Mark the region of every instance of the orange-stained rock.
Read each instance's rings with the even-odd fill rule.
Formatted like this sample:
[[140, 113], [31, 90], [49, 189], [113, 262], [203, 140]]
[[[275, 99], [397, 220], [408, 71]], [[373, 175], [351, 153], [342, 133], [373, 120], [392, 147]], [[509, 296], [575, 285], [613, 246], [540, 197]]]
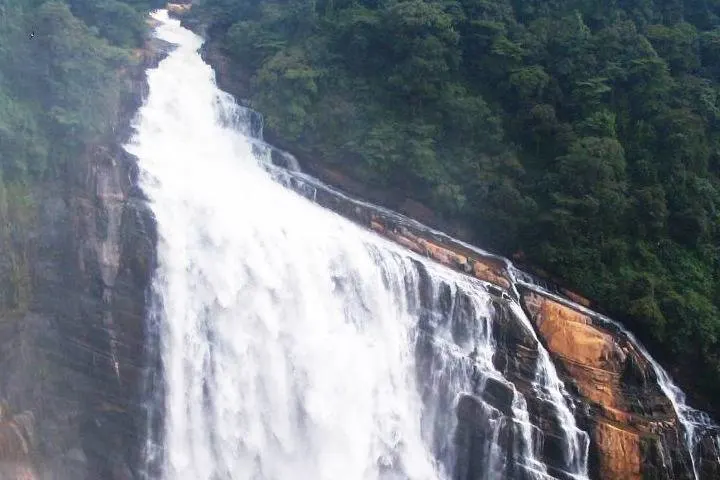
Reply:
[[586, 307], [590, 307], [592, 303], [588, 299], [576, 293], [566, 289], [562, 289], [562, 293], [570, 299], [575, 302]]
[[656, 442], [660, 435], [677, 436], [678, 423], [671, 405], [659, 387], [650, 364], [622, 332], [610, 329], [600, 321], [544, 295], [527, 290], [522, 293], [523, 302], [542, 340], [555, 360], [565, 381], [575, 385], [585, 403], [592, 406], [591, 422], [594, 427], [592, 434], [598, 447], [598, 478], [619, 479], [642, 479], [644, 461], [642, 443]]
[[615, 341], [613, 335], [594, 326], [588, 316], [534, 293], [527, 293], [526, 304], [533, 314], [533, 320], [548, 349], [565, 364], [566, 369], [570, 372], [584, 396], [602, 406], [614, 409], [622, 405], [622, 399], [615, 398], [615, 391], [619, 388], [618, 377], [623, 371], [626, 354]]
[[390, 237], [401, 245], [417, 253], [423, 253], [423, 250], [421, 246], [406, 237], [399, 235], [394, 235]]
[[[476, 254], [456, 246], [445, 245], [427, 239], [403, 226], [395, 227], [377, 212], [373, 212], [366, 221], [366, 226], [375, 232], [415, 252], [430, 258], [448, 267], [466, 274], [471, 274], [477, 278], [508, 290], [511, 284], [505, 269], [505, 265], [493, 259]], [[354, 216], [348, 218], [357, 222], [362, 218], [362, 214], [357, 212]]]
[[638, 480], [642, 478], [641, 466], [640, 435], [610, 424], [601, 422], [597, 424], [594, 434], [595, 440], [603, 453], [599, 460], [600, 464], [599, 468], [600, 478], [618, 480]]
[[377, 221], [376, 220], [372, 220], [370, 225], [373, 230], [381, 234], [385, 234], [385, 229], [383, 225]]
[[494, 267], [491, 263], [487, 262], [483, 259], [475, 259], [473, 267], [473, 272], [474, 276], [480, 279], [500, 286], [506, 289], [510, 289], [510, 283], [508, 279]]
[[[571, 370], [581, 392], [590, 399], [606, 407], [615, 408], [623, 403], [614, 398], [614, 390], [619, 388], [618, 379], [624, 370], [628, 352], [616, 340], [616, 336], [594, 324], [588, 316], [552, 300], [535, 293], [526, 293], [524, 302], [532, 315], [532, 319], [550, 352], [561, 360], [567, 369]], [[644, 364], [644, 359], [637, 360]]]
[[187, 13], [191, 9], [192, 5], [191, 3], [167, 3], [166, 7], [169, 13], [177, 15], [181, 15]]

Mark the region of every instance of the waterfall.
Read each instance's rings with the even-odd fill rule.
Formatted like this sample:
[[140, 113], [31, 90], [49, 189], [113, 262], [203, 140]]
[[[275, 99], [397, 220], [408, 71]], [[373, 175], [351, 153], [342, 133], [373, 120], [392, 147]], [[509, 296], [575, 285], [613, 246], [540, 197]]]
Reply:
[[[282, 186], [261, 165], [272, 157], [271, 149], [259, 140], [262, 127], [215, 85], [213, 70], [199, 57], [202, 40], [161, 10], [152, 14], [159, 23], [155, 35], [178, 46], [157, 68], [148, 71], [149, 94], [135, 121], [136, 134], [125, 148], [139, 159], [141, 185], [154, 214], [158, 230], [158, 263], [153, 285], [163, 377], [161, 419], [151, 422], [160, 432], [153, 456], [159, 459], [158, 476], [169, 479], [346, 479], [421, 480], [458, 478], [457, 468], [473, 468], [474, 478], [587, 478], [588, 435], [576, 426], [569, 399], [549, 357], [515, 299], [495, 296], [483, 282], [446, 269], [382, 239]], [[501, 349], [497, 337], [511, 325], [527, 353], [527, 365]], [[552, 438], [538, 426], [535, 403], [552, 404], [557, 428]], [[533, 372], [526, 388], [511, 369], [525, 366]], [[558, 444], [559, 458], [548, 459], [545, 450], [551, 441]], [[294, 158], [280, 153], [281, 161], [296, 169]], [[519, 365], [510, 367], [497, 360], [503, 355]]]

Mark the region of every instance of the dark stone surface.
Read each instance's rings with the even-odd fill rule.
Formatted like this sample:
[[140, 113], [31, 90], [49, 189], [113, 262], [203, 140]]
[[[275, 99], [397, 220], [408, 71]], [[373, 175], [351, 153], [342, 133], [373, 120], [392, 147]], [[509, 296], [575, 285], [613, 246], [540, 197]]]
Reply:
[[515, 394], [515, 393], [511, 386], [494, 378], [490, 377], [485, 380], [482, 390], [482, 400], [490, 406], [502, 413], [504, 415], [510, 417], [512, 416], [512, 404]]
[[[520, 470], [512, 460], [514, 432], [506, 417], [476, 397], [469, 395], [463, 395], [459, 400], [456, 413], [458, 422], [455, 434], [457, 453], [456, 467], [454, 476], [455, 480], [473, 480], [487, 478], [516, 478], [515, 474]], [[492, 456], [492, 446], [494, 442], [500, 445], [505, 454], [496, 459], [493, 463], [495, 467], [494, 475], [487, 477], [484, 472], [490, 469], [489, 460]]]

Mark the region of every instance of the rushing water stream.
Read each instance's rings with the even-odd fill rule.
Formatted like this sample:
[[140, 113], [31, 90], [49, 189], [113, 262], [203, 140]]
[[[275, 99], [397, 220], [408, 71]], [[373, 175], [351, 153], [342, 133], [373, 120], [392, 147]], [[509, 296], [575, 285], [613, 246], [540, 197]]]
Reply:
[[[474, 415], [487, 429], [476, 451], [484, 452], [475, 473], [482, 478], [587, 478], [589, 436], [578, 428], [566, 390], [521, 308], [512, 300], [494, 298], [480, 281], [460, 275], [409, 253], [281, 186], [262, 166], [266, 152], [247, 113], [215, 85], [213, 70], [198, 55], [202, 40], [160, 11], [152, 14], [160, 23], [155, 35], [178, 46], [148, 75], [149, 95], [136, 120], [136, 134], [126, 148], [140, 159], [141, 187], [147, 195], [158, 225], [158, 265], [153, 284], [161, 330], [159, 337], [164, 381], [161, 418], [150, 437], [157, 442], [157, 475], [172, 480], [233, 479], [281, 480], [452, 479], [460, 455], [455, 408], [462, 398], [472, 398], [479, 407]], [[504, 311], [519, 326], [538, 350], [529, 388], [522, 392], [495, 366], [497, 317]], [[543, 456], [544, 434], [533, 422], [528, 395], [551, 406], [560, 453], [551, 466]], [[489, 395], [498, 388], [509, 395], [507, 409]]]

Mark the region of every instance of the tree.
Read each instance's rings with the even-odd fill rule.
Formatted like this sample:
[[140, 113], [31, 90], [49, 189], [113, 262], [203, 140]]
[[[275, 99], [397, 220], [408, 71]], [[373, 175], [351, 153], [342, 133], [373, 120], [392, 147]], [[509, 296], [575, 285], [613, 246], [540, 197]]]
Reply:
[[453, 74], [459, 63], [458, 35], [453, 26], [451, 16], [443, 11], [439, 4], [418, 0], [409, 0], [394, 4], [384, 12], [383, 25], [384, 36], [383, 42], [389, 53], [385, 65], [388, 75], [388, 84], [415, 103], [421, 103], [426, 99], [433, 100], [439, 97], [443, 83]]
[[575, 212], [574, 216], [580, 221], [575, 230], [579, 234], [583, 234], [590, 238], [605, 232], [610, 233], [622, 220], [622, 216], [627, 206], [625, 161], [623, 148], [618, 141], [610, 138], [586, 137], [580, 139], [570, 146], [568, 154], [557, 159], [556, 171], [550, 174], [552, 194], [557, 206]]
[[280, 51], [268, 59], [259, 70], [255, 81], [258, 88], [269, 93], [259, 97], [258, 104], [263, 111], [267, 113], [268, 125], [279, 130], [292, 139], [297, 139], [312, 120], [308, 112], [317, 97], [317, 81], [321, 74], [309, 64], [306, 54], [301, 48], [291, 47]]

